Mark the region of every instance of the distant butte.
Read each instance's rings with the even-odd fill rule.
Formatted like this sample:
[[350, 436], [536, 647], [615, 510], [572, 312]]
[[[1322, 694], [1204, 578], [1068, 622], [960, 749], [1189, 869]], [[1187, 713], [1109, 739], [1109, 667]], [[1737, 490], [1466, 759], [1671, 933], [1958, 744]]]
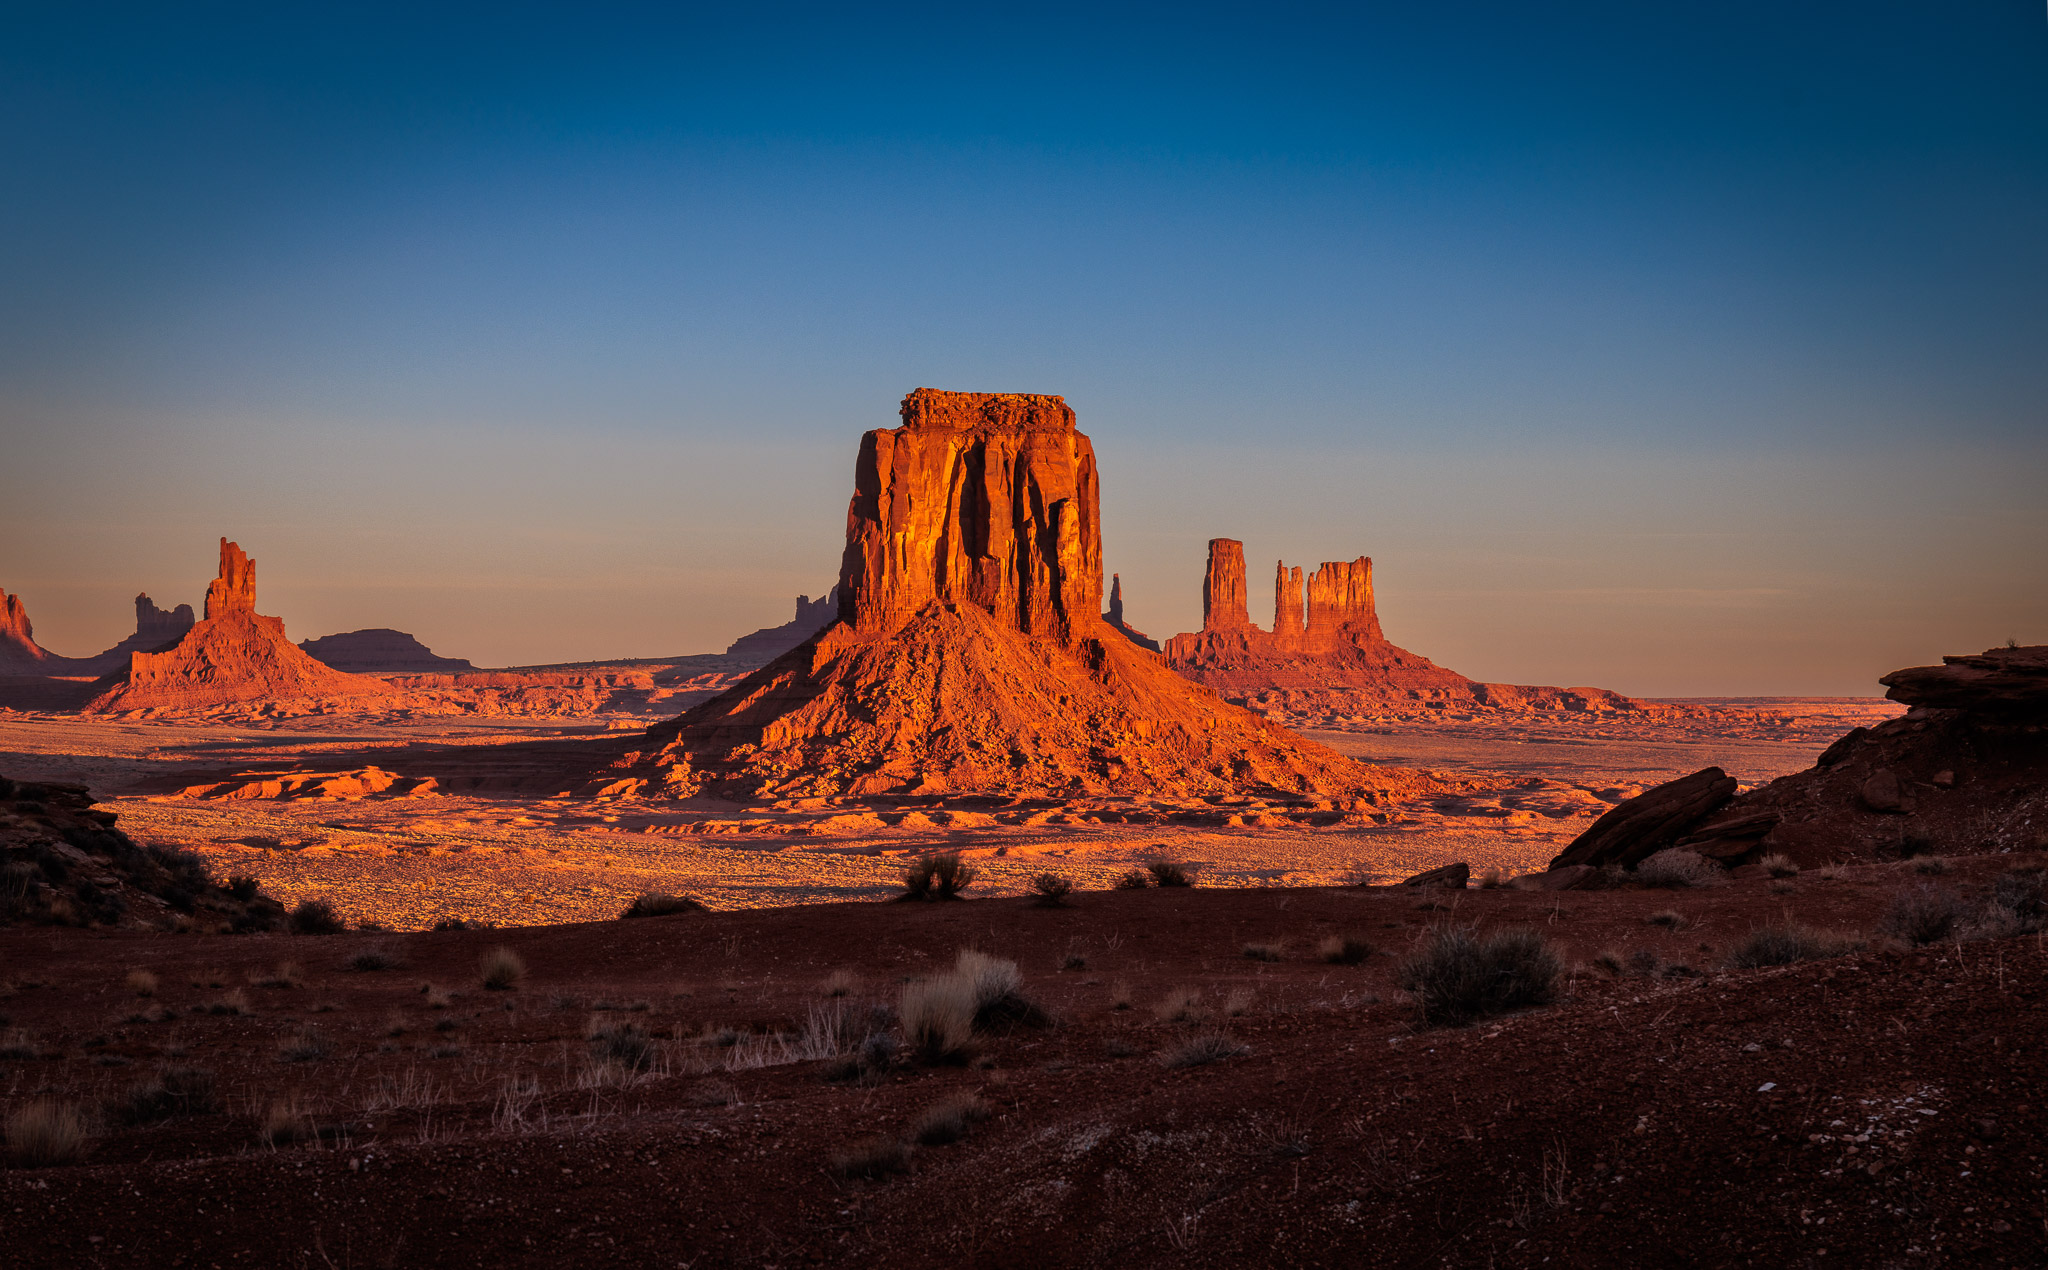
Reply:
[[800, 645], [837, 620], [839, 612], [838, 589], [834, 587], [815, 601], [801, 594], [796, 598], [795, 615], [791, 621], [778, 626], [759, 629], [734, 641], [726, 651], [726, 656], [770, 660]]
[[36, 643], [33, 637], [33, 627], [21, 597], [0, 590], [0, 666], [16, 673], [48, 673], [43, 666], [53, 658]]
[[307, 655], [286, 638], [282, 620], [255, 613], [255, 565], [234, 542], [221, 538], [219, 574], [207, 590], [204, 619], [190, 627], [175, 644], [159, 652], [131, 652], [127, 667], [100, 681], [101, 692], [84, 706], [87, 713], [109, 713], [144, 709], [189, 710], [241, 703], [272, 703], [289, 699], [355, 697], [392, 693], [381, 680], [338, 672]]
[[734, 799], [957, 794], [1200, 795], [1262, 791], [1358, 796], [1424, 784], [1415, 773], [1359, 764], [1233, 706], [1183, 679], [1103, 620], [1098, 478], [1092, 445], [1061, 397], [916, 390], [902, 401], [900, 427], [866, 433], [856, 463], [836, 624], [715, 698], [652, 730], [586, 791], [603, 796], [720, 796]]
[[476, 669], [469, 660], [437, 656], [411, 634], [387, 628], [368, 628], [301, 641], [298, 647], [310, 656], [331, 668], [352, 673], [431, 673], [450, 674], [471, 672]]
[[1444, 711], [1516, 711], [1633, 712], [1650, 708], [1605, 689], [1537, 687], [1483, 683], [1454, 672], [1386, 640], [1376, 609], [1371, 558], [1323, 563], [1304, 579], [1302, 568], [1276, 565], [1276, 612], [1271, 632], [1249, 621], [1243, 543], [1221, 538], [1211, 540], [1204, 586], [1204, 628], [1199, 632], [1173, 636], [1163, 648], [1167, 663], [1186, 677], [1257, 709], [1293, 720]]

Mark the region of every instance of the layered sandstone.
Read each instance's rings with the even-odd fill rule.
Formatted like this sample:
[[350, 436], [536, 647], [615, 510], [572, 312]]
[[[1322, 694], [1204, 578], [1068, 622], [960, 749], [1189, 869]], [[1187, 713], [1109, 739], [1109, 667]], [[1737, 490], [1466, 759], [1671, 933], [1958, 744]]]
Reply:
[[798, 646], [839, 618], [839, 588], [834, 588], [814, 601], [803, 595], [797, 597], [794, 617], [791, 621], [778, 626], [759, 629], [734, 641], [726, 651], [726, 656], [753, 658], [766, 662]]
[[388, 695], [393, 691], [380, 680], [336, 671], [309, 656], [287, 639], [281, 619], [255, 613], [255, 566], [236, 544], [221, 538], [219, 573], [207, 592], [204, 619], [191, 627], [176, 644], [160, 652], [132, 652], [127, 667], [101, 681], [102, 691], [85, 706], [87, 712], [104, 713], [147, 709], [180, 711], [243, 704]]
[[1426, 786], [1415, 773], [1367, 767], [1306, 741], [1182, 679], [1103, 620], [1097, 474], [1092, 445], [1061, 397], [918, 391], [903, 400], [900, 427], [865, 434], [856, 464], [836, 624], [714, 699], [657, 728], [587, 786], [597, 794], [801, 798], [946, 794], [1201, 795], [1262, 791], [1356, 798]]
[[297, 646], [305, 653], [332, 669], [364, 674], [459, 674], [474, 671], [475, 667], [467, 660], [438, 656], [411, 634], [387, 628], [368, 628], [303, 641]]
[[1323, 562], [1311, 573], [1276, 562], [1276, 608], [1271, 631], [1249, 621], [1242, 543], [1228, 539], [1212, 539], [1204, 584], [1204, 630], [1172, 637], [1163, 647], [1168, 664], [1185, 676], [1271, 716], [1298, 723], [1332, 724], [1434, 713], [1560, 710], [1579, 712], [1640, 711], [1643, 704], [1604, 689], [1537, 687], [1481, 683], [1387, 641], [1377, 612], [1371, 558]]

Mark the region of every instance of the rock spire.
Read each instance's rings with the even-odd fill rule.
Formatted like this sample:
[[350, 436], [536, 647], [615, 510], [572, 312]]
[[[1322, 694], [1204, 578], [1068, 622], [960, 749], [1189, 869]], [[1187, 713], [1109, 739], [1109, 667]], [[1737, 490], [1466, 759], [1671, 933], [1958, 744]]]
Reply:
[[1210, 540], [1203, 595], [1205, 632], [1242, 632], [1250, 627], [1243, 546], [1240, 541], [1220, 538]]

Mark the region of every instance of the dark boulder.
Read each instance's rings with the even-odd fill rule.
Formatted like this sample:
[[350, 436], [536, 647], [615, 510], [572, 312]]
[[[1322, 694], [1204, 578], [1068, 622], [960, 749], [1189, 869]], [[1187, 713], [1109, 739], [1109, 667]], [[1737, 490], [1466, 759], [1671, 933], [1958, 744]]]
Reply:
[[1577, 864], [1632, 867], [1641, 860], [1675, 842], [1731, 800], [1739, 784], [1719, 767], [1711, 767], [1653, 788], [1619, 804], [1598, 819], [1549, 864], [1551, 869]]

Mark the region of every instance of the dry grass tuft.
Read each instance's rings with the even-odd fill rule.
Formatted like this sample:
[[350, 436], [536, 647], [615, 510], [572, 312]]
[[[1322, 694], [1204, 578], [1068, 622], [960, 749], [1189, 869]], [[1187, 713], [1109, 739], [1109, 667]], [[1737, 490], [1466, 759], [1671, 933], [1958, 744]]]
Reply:
[[1284, 950], [1281, 945], [1273, 943], [1251, 943], [1243, 946], [1241, 951], [1244, 958], [1264, 962], [1278, 962], [1284, 960]]
[[1114, 884], [1113, 889], [1126, 890], [1148, 889], [1151, 885], [1151, 875], [1143, 869], [1136, 869], [1123, 874]]
[[1072, 881], [1063, 875], [1047, 872], [1038, 875], [1033, 879], [1031, 885], [1036, 897], [1034, 902], [1040, 907], [1064, 907], [1067, 896], [1074, 890]]
[[1728, 954], [1728, 965], [1738, 969], [1752, 969], [1784, 965], [1834, 956], [1853, 948], [1853, 942], [1809, 928], [1789, 923], [1784, 925], [1755, 929]]
[[594, 1062], [632, 1072], [645, 1071], [654, 1063], [655, 1044], [641, 1028], [631, 1022], [613, 1022], [593, 1017], [586, 1034], [589, 1053]]
[[323, 935], [339, 933], [345, 928], [330, 902], [319, 899], [308, 899], [297, 905], [291, 912], [287, 920], [288, 929], [295, 935]]
[[1399, 985], [1413, 994], [1422, 1022], [1431, 1025], [1454, 1025], [1523, 1007], [1547, 1004], [1553, 999], [1563, 966], [1545, 938], [1537, 931], [1522, 929], [1501, 930], [1482, 936], [1472, 927], [1451, 927], [1434, 932], [1402, 962], [1396, 974]]
[[987, 1119], [991, 1109], [987, 1103], [973, 1094], [963, 1092], [945, 1098], [922, 1111], [912, 1126], [912, 1138], [921, 1145], [936, 1146], [951, 1144], [965, 1137], [970, 1127]]
[[1959, 933], [1974, 914], [1971, 905], [1953, 888], [1922, 885], [1896, 892], [1880, 921], [1879, 929], [1884, 933], [1914, 945], [1933, 943]]
[[77, 1164], [84, 1158], [90, 1145], [90, 1137], [85, 1118], [75, 1105], [48, 1099], [36, 1099], [17, 1109], [7, 1117], [5, 1137], [10, 1161], [18, 1167], [33, 1168]]
[[330, 1053], [327, 1039], [316, 1029], [309, 1026], [300, 1028], [281, 1038], [277, 1050], [279, 1059], [290, 1062], [305, 1062], [322, 1060]]
[[958, 976], [949, 974], [904, 985], [899, 998], [898, 1013], [906, 1045], [918, 1059], [929, 1064], [964, 1063], [971, 1055], [976, 999], [973, 985]]
[[1135, 995], [1131, 985], [1126, 981], [1119, 980], [1111, 985], [1109, 996], [1110, 1009], [1117, 1011], [1133, 1009]]
[[1652, 855], [1638, 864], [1633, 876], [1640, 885], [1653, 888], [1679, 889], [1717, 884], [1725, 878], [1721, 867], [1692, 851], [1678, 848], [1669, 848]]
[[1667, 909], [1651, 913], [1645, 919], [1646, 923], [1675, 931], [1683, 928], [1686, 924], [1683, 915], [1674, 910]]
[[272, 989], [296, 989], [302, 985], [302, 971], [296, 963], [289, 961], [279, 963], [270, 974], [252, 978], [255, 986]]
[[834, 1155], [832, 1162], [833, 1169], [841, 1178], [874, 1180], [905, 1171], [908, 1165], [909, 1150], [903, 1143], [883, 1137], [872, 1137], [861, 1141]]
[[1165, 858], [1156, 858], [1147, 862], [1145, 867], [1158, 887], [1166, 888], [1194, 886], [1193, 870], [1181, 862]]
[[275, 1096], [268, 1100], [263, 1110], [257, 1117], [257, 1129], [259, 1140], [273, 1148], [294, 1143], [314, 1136], [314, 1129], [309, 1116], [303, 1112], [297, 1099], [290, 1096]]
[[349, 958], [346, 964], [348, 969], [359, 972], [376, 972], [394, 968], [398, 963], [396, 957], [388, 950], [382, 947], [370, 947], [358, 951]]
[[215, 1073], [209, 1069], [185, 1066], [165, 1066], [149, 1079], [129, 1087], [110, 1107], [111, 1116], [122, 1125], [135, 1126], [153, 1123], [178, 1116], [209, 1114], [218, 1110]]
[[481, 956], [479, 964], [482, 986], [488, 990], [500, 991], [513, 989], [526, 975], [526, 965], [517, 953], [508, 946], [498, 945], [488, 950]]
[[1162, 1065], [1170, 1069], [1206, 1065], [1248, 1053], [1249, 1048], [1220, 1033], [1209, 1033], [1192, 1037], [1162, 1052], [1159, 1057]]
[[902, 876], [905, 894], [901, 898], [911, 900], [941, 901], [957, 899], [960, 892], [973, 883], [979, 875], [979, 870], [964, 863], [959, 851], [943, 851], [920, 857]]
[[862, 982], [859, 976], [848, 969], [842, 968], [833, 970], [822, 983], [821, 990], [825, 996], [833, 998], [846, 997], [858, 991]]
[[1228, 1017], [1241, 1017], [1249, 1013], [1256, 1001], [1256, 994], [1250, 987], [1239, 987], [1231, 990], [1225, 997], [1223, 1011]]
[[954, 974], [971, 985], [975, 1006], [972, 1027], [977, 1031], [1043, 1026], [1051, 1022], [1044, 1010], [1023, 994], [1021, 974], [1015, 962], [990, 956], [967, 948], [957, 955]]
[[236, 989], [226, 993], [220, 998], [203, 1007], [207, 1014], [237, 1016], [249, 1014], [248, 999], [242, 990]]
[[1366, 940], [1350, 936], [1333, 936], [1322, 939], [1318, 946], [1318, 956], [1325, 962], [1330, 964], [1353, 965], [1358, 964], [1369, 958], [1373, 950], [1371, 945]]
[[1155, 1016], [1162, 1022], [1189, 1023], [1200, 1022], [1208, 1017], [1208, 1010], [1202, 999], [1201, 988], [1190, 986], [1184, 986], [1172, 990], [1154, 1009]]
[[620, 919], [629, 919], [666, 916], [709, 911], [706, 905], [693, 897], [654, 892], [639, 894], [620, 915]]
[[159, 985], [158, 977], [152, 972], [142, 969], [134, 969], [127, 974], [125, 984], [136, 996], [145, 998], [154, 997]]
[[1502, 871], [1498, 868], [1489, 868], [1480, 875], [1477, 884], [1479, 888], [1488, 890], [1506, 888], [1509, 884]]
[[1760, 858], [1757, 862], [1772, 878], [1789, 878], [1797, 876], [1800, 872], [1800, 866], [1783, 853], [1771, 853]]

